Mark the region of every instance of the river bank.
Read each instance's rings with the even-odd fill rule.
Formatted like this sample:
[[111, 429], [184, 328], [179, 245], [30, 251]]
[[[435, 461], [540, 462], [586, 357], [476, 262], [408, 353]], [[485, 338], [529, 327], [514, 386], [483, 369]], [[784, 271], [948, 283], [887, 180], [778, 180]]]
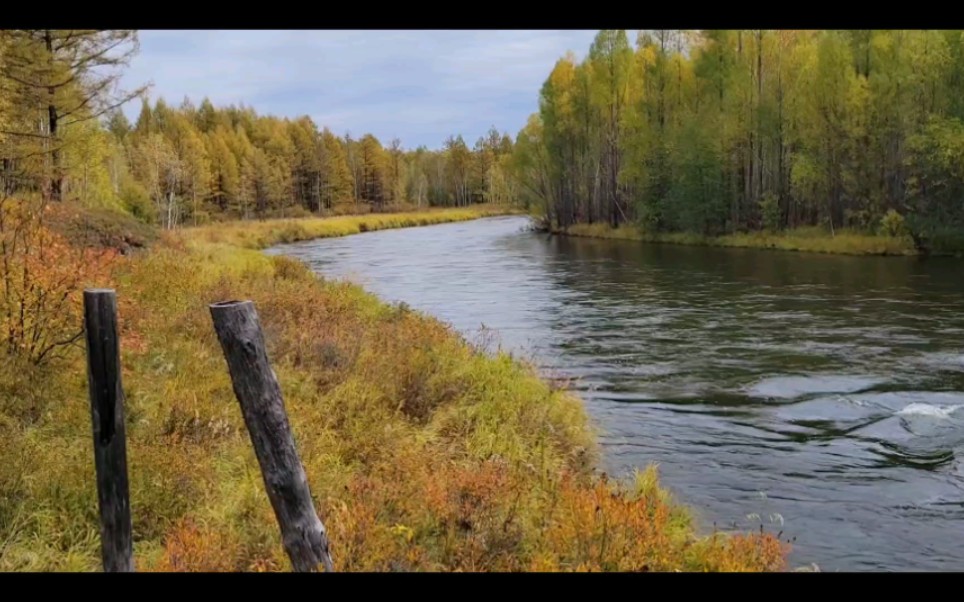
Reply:
[[553, 234], [581, 237], [629, 240], [653, 243], [719, 247], [752, 248], [828, 254], [879, 256], [914, 256], [920, 254], [910, 237], [896, 237], [848, 232], [840, 232], [833, 235], [818, 228], [804, 228], [778, 233], [758, 232], [710, 237], [689, 233], [665, 233], [657, 234], [647, 233], [631, 226], [613, 229], [607, 224], [578, 224], [565, 229], [552, 229]]
[[793, 564], [815, 563], [830, 571], [953, 570], [960, 567], [952, 534], [957, 512], [952, 504], [961, 484], [957, 469], [964, 432], [964, 361], [959, 344], [964, 327], [964, 285], [958, 277], [959, 261], [774, 252], [765, 250], [633, 243], [526, 232], [528, 217], [506, 217], [274, 246], [268, 252], [304, 261], [316, 273], [358, 282], [381, 299], [404, 303], [445, 321], [468, 339], [513, 352], [577, 393], [598, 429], [602, 468], [612, 475], [627, 475], [635, 468], [658, 462], [661, 481], [694, 511], [699, 523], [737, 531], [771, 528], [793, 542]]
[[422, 211], [409, 211], [394, 213], [374, 213], [340, 216], [229, 222], [184, 229], [184, 239], [212, 243], [224, 243], [247, 249], [263, 249], [274, 244], [343, 236], [378, 230], [413, 227], [472, 220], [493, 216], [519, 214], [519, 210], [507, 205], [483, 205], [456, 208], [435, 208]]
[[[254, 248], [293, 237], [471, 218], [463, 209], [428, 213], [237, 224], [164, 233], [149, 248], [116, 260], [109, 283], [118, 293], [128, 420], [128, 450], [137, 570], [284, 570], [286, 566], [275, 523], [208, 316], [207, 304], [232, 297], [256, 301], [311, 488], [330, 533], [335, 566], [340, 570], [768, 570], [784, 567], [784, 550], [771, 536], [699, 536], [687, 513], [658, 484], [654, 469], [645, 471], [633, 483], [615, 484], [594, 473], [596, 443], [580, 400], [543, 382], [527, 367], [502, 354], [492, 358], [476, 350], [439, 321], [400, 306], [387, 305], [355, 285], [318, 280], [303, 264], [283, 257], [269, 257]], [[0, 455], [8, 459], [0, 471], [0, 567], [4, 570], [97, 570], [100, 558], [92, 459], [86, 444], [90, 429], [82, 348], [75, 348], [61, 360], [39, 368], [7, 361], [0, 375]]]

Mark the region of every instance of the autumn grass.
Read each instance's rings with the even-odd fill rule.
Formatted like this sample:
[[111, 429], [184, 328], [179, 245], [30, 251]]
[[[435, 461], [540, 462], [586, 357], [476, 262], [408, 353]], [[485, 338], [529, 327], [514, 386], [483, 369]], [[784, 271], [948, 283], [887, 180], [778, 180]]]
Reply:
[[832, 254], [857, 255], [878, 255], [897, 256], [918, 254], [910, 237], [896, 237], [838, 230], [834, 235], [820, 228], [802, 228], [776, 233], [763, 231], [710, 237], [689, 233], [649, 233], [631, 226], [613, 229], [608, 224], [576, 224], [559, 233], [573, 236], [630, 240], [657, 243], [725, 247], [756, 248]]
[[291, 219], [276, 219], [260, 221], [238, 221], [187, 229], [190, 240], [214, 243], [223, 243], [247, 249], [262, 249], [271, 245], [320, 238], [336, 237], [378, 230], [429, 225], [470, 220], [486, 217], [514, 213], [514, 209], [508, 206], [492, 205], [477, 205], [461, 208], [446, 208], [390, 213], [374, 213], [359, 215], [348, 215], [322, 218], [314, 217]]
[[[208, 303], [242, 297], [255, 301], [312, 492], [330, 533], [337, 570], [426, 571], [624, 570], [629, 571], [756, 571], [784, 569], [785, 549], [773, 536], [706, 534], [697, 530], [689, 513], [660, 487], [653, 467], [618, 484], [595, 473], [595, 435], [580, 400], [538, 378], [530, 368], [507, 356], [481, 353], [441, 322], [401, 306], [387, 305], [355, 285], [318, 279], [302, 263], [248, 249], [306, 233], [327, 234], [411, 223], [414, 217], [382, 216], [334, 220], [235, 225], [224, 235], [203, 228], [165, 235], [146, 252], [118, 259], [110, 283], [118, 292], [136, 566], [141, 571], [269, 571], [289, 569], [277, 528], [210, 319]], [[99, 541], [84, 357], [80, 348], [55, 364], [32, 368], [11, 358], [0, 366], [0, 571], [98, 571]]]

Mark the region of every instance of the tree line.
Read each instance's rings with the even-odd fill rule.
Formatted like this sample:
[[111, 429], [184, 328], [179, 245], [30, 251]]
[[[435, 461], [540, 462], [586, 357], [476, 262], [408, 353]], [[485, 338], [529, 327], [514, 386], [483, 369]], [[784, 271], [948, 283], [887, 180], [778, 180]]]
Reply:
[[384, 210], [402, 205], [426, 206], [515, 201], [540, 208], [556, 228], [582, 223], [636, 224], [652, 232], [690, 231], [708, 235], [813, 226], [910, 233], [920, 239], [948, 230], [964, 231], [964, 36], [961, 31], [643, 30], [632, 44], [626, 30], [600, 30], [582, 61], [570, 53], [556, 63], [539, 93], [539, 108], [514, 140], [493, 128], [470, 146], [462, 136], [450, 136], [439, 150], [405, 149], [397, 138], [385, 144], [372, 135], [338, 135], [308, 118], [267, 117], [246, 106], [215, 107], [207, 98], [174, 106], [145, 100], [134, 124], [119, 109], [146, 89], [118, 90], [119, 76], [137, 50], [136, 30], [5, 30], [0, 33], [0, 193], [118, 207], [168, 228], [219, 219], [288, 216], [343, 210]]
[[569, 54], [558, 61], [541, 88], [539, 110], [518, 135], [513, 167], [522, 201], [540, 206], [556, 228], [578, 223], [638, 224], [652, 232], [690, 231], [710, 235], [752, 230], [822, 226], [832, 232], [841, 228], [899, 231], [907, 226], [916, 237], [964, 225], [964, 32], [879, 30], [826, 31], [710, 30], [647, 30], [638, 32], [633, 46], [625, 29], [599, 31], [583, 61]]
[[[187, 98], [176, 108], [160, 98], [152, 104], [144, 97], [145, 87], [125, 92], [116, 89], [121, 73], [137, 50], [137, 32], [130, 30], [9, 30], [0, 32], [0, 192], [6, 196], [32, 194], [51, 200], [78, 200], [84, 204], [121, 207], [144, 220], [169, 228], [217, 219], [304, 215], [343, 207], [347, 210], [383, 210], [401, 205], [430, 206], [509, 201], [515, 195], [509, 171], [514, 141], [494, 128], [470, 147], [461, 135], [449, 136], [441, 150], [405, 149], [397, 138], [384, 145], [373, 134], [338, 136], [305, 116], [293, 119], [262, 115], [247, 106], [215, 107], [206, 97], [197, 105]], [[142, 96], [142, 108], [134, 124], [130, 123], [120, 106]]]
[[159, 98], [152, 106], [144, 100], [138, 119], [131, 125], [121, 111], [114, 112], [106, 124], [116, 166], [115, 189], [123, 203], [140, 215], [157, 214], [164, 225], [171, 228], [184, 221], [206, 221], [214, 215], [245, 219], [270, 215], [291, 216], [322, 212], [346, 204], [355, 210], [382, 210], [400, 205], [465, 205], [475, 202], [508, 202], [511, 193], [503, 167], [511, 153], [512, 140], [493, 129], [470, 149], [461, 135], [449, 137], [441, 151], [403, 149], [397, 137], [385, 146], [370, 132], [356, 139], [349, 134], [339, 136], [317, 125], [307, 116], [291, 119], [258, 115], [253, 108], [230, 106], [218, 109], [206, 98], [197, 107], [188, 99], [175, 109]]

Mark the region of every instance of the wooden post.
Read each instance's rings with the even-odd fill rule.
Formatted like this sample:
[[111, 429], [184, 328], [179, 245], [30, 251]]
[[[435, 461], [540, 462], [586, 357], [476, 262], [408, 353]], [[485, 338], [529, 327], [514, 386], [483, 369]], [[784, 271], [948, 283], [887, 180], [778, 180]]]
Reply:
[[212, 320], [228, 366], [234, 389], [260, 465], [266, 489], [281, 529], [283, 544], [296, 572], [316, 572], [320, 563], [328, 573], [333, 570], [326, 531], [314, 508], [303, 466], [297, 453], [278, 382], [269, 362], [257, 313], [252, 301], [231, 301], [210, 305]]
[[131, 523], [126, 455], [126, 443], [117, 320], [116, 295], [111, 289], [86, 289], [84, 293], [84, 311], [89, 385], [96, 475], [101, 523], [101, 543], [104, 572], [133, 572]]

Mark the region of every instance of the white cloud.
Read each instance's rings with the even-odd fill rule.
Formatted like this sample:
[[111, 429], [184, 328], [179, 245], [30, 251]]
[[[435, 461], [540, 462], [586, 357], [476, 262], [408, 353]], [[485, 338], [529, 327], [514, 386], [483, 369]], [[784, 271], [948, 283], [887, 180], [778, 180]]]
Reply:
[[[514, 135], [537, 106], [538, 90], [554, 64], [569, 49], [583, 56], [595, 33], [589, 31], [141, 31], [141, 50], [125, 77], [129, 87], [153, 80], [152, 97], [162, 96], [172, 104], [187, 96], [196, 102], [207, 95], [215, 104], [244, 103], [261, 112], [292, 117], [306, 114], [338, 134], [372, 132], [385, 142], [398, 135], [406, 146], [440, 146], [446, 135], [462, 133], [470, 144], [493, 125]], [[137, 106], [128, 110], [136, 117]]]

